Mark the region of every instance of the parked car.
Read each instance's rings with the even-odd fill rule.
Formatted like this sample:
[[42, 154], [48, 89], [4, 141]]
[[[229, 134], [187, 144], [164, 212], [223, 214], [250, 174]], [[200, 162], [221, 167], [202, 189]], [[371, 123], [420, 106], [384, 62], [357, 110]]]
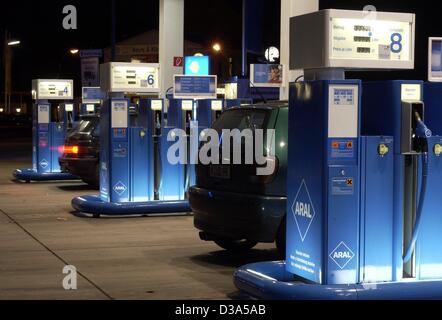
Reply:
[[99, 116], [95, 115], [87, 115], [82, 117], [75, 127], [68, 132], [65, 142], [64, 151], [63, 155], [59, 159], [62, 172], [70, 173], [81, 178], [86, 183], [94, 187], [99, 187], [99, 155], [100, 125]]
[[286, 188], [287, 162], [288, 118], [288, 104], [284, 102], [276, 102], [269, 104], [255, 105], [228, 110], [214, 123], [213, 128], [220, 132], [224, 129], [237, 129], [242, 130], [249, 127], [257, 129], [275, 129], [276, 135], [276, 163], [274, 172], [268, 176], [256, 176], [257, 165], [196, 165], [196, 186], [191, 188], [189, 194], [191, 207], [194, 213], [194, 225], [200, 232], [200, 238], [205, 241], [213, 241], [221, 248], [232, 251], [242, 251], [251, 249], [259, 243], [275, 243], [281, 254], [285, 254]]

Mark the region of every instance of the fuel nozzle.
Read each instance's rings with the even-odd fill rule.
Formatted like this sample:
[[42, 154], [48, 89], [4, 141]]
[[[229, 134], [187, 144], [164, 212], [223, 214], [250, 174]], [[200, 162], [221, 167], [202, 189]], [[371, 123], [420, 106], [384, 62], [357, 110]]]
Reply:
[[415, 112], [416, 121], [417, 121], [416, 135], [417, 137], [425, 139], [433, 137], [432, 136], [432, 132], [425, 124], [421, 118], [418, 112]]
[[428, 152], [428, 143], [427, 139], [432, 137], [432, 132], [426, 125], [417, 111], [413, 114], [415, 115], [416, 123], [416, 132], [415, 132], [417, 140], [417, 145], [419, 146], [419, 150], [423, 152]]

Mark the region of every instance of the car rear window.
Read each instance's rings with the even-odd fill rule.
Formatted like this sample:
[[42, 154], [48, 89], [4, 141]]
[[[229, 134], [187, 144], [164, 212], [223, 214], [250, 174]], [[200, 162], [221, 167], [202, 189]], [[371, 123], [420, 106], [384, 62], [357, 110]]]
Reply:
[[222, 114], [220, 118], [214, 123], [213, 128], [220, 133], [224, 130], [229, 130], [238, 129], [241, 131], [245, 129], [250, 129], [254, 130], [259, 129], [266, 129], [271, 112], [270, 110], [258, 109], [234, 109], [226, 112]]
[[88, 119], [84, 119], [78, 122], [77, 126], [74, 129], [74, 131], [82, 133], [90, 133], [98, 127], [99, 120], [97, 119], [99, 118], [86, 118]]

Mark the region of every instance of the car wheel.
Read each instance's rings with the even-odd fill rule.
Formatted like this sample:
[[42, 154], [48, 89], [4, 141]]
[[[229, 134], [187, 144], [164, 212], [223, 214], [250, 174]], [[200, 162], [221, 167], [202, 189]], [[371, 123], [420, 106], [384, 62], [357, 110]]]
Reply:
[[279, 254], [282, 259], [285, 259], [286, 255], [286, 218], [285, 216], [279, 228], [276, 239], [276, 246], [278, 250]]
[[247, 251], [255, 247], [258, 243], [258, 242], [251, 241], [247, 240], [236, 240], [224, 239], [220, 239], [215, 241], [216, 244], [220, 247], [228, 251], [237, 252], [242, 252]]

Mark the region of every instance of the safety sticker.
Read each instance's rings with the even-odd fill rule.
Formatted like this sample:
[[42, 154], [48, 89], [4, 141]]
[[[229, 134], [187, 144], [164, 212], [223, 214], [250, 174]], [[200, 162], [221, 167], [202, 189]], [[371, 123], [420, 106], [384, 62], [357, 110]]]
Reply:
[[355, 141], [351, 139], [346, 139], [342, 140], [332, 139], [330, 142], [330, 158], [333, 159], [354, 159], [356, 155], [356, 150]]
[[354, 178], [350, 177], [346, 178], [340, 177], [336, 178], [332, 178], [332, 195], [354, 195], [355, 191], [355, 183]]

